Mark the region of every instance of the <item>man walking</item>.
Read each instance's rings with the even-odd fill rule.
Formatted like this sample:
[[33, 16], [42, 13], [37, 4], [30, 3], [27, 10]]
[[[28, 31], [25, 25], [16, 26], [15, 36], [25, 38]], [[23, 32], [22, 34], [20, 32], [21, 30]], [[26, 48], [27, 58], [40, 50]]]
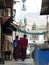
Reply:
[[24, 35], [23, 38], [20, 39], [20, 43], [21, 49], [21, 56], [23, 62], [26, 57], [26, 51], [28, 43], [28, 38], [27, 40], [26, 35]]
[[13, 42], [13, 46], [14, 48], [13, 52], [13, 56], [15, 60], [18, 60], [19, 52], [19, 43], [18, 36], [16, 36], [14, 41]]

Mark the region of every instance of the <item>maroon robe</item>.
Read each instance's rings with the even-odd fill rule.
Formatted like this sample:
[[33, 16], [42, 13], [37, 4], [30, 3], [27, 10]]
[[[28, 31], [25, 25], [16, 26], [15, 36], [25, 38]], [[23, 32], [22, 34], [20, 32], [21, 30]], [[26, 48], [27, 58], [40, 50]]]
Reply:
[[19, 40], [15, 40], [18, 42], [18, 46], [14, 48], [13, 53], [13, 55], [14, 59], [18, 59], [19, 55]]
[[28, 38], [27, 40], [24, 36], [24, 38], [21, 38], [20, 40], [21, 52], [22, 55], [21, 58], [24, 59], [26, 58], [26, 51], [28, 43]]

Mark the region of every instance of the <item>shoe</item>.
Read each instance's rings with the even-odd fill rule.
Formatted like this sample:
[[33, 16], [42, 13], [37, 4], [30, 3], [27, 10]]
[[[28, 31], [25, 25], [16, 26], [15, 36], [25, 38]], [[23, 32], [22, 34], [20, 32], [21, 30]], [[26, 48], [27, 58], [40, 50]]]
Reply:
[[15, 59], [15, 61], [18, 61], [18, 59]]
[[24, 59], [21, 60], [24, 61]]

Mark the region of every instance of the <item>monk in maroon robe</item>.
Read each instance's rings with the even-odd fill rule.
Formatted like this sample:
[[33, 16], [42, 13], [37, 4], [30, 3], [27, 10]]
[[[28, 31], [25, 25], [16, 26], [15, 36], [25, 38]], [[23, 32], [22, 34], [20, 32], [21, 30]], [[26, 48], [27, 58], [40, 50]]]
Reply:
[[15, 48], [14, 46], [13, 55], [14, 59], [17, 60], [18, 60], [19, 55], [19, 43], [18, 36], [15, 37], [17, 38], [13, 41], [16, 41], [18, 44]]
[[24, 35], [24, 37], [20, 39], [20, 43], [21, 49], [21, 56], [23, 62], [26, 57], [26, 51], [28, 43], [28, 38], [27, 40], [26, 35]]

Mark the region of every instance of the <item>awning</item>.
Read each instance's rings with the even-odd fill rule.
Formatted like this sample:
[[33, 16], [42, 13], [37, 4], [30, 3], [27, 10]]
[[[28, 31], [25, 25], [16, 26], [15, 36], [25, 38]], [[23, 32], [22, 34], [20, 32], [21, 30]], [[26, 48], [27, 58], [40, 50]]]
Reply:
[[39, 30], [27, 31], [23, 29], [20, 29], [22, 28], [17, 25], [13, 23], [11, 23], [15, 28], [17, 33], [18, 32], [28, 34], [38, 35], [42, 35], [47, 33], [47, 30]]
[[42, 0], [42, 3], [40, 15], [48, 15], [49, 13], [49, 0]]
[[17, 30], [16, 31], [27, 34], [39, 35], [42, 35], [47, 33], [47, 31], [46, 30], [40, 31], [41, 30], [37, 31], [39, 30], [35, 31], [37, 30], [30, 32], [32, 31], [26, 31], [19, 29]]
[[6, 16], [5, 20], [6, 21], [2, 20], [3, 21], [2, 26], [2, 32], [5, 34], [12, 34], [13, 29], [15, 32], [16, 30], [16, 28], [12, 25], [11, 24], [12, 21], [11, 20], [12, 17], [8, 18]]

